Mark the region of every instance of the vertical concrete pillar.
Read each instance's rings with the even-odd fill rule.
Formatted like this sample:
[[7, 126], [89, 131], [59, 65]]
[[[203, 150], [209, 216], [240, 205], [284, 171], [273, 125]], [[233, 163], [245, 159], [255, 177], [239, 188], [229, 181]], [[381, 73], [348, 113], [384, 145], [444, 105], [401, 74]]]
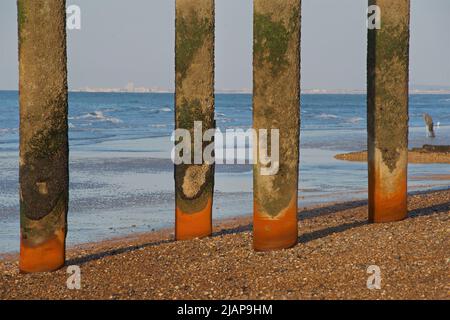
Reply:
[[407, 173], [408, 151], [408, 85], [410, 0], [369, 0], [369, 5], [379, 5], [381, 16], [381, 29], [368, 29], [367, 78], [367, 93], [368, 147], [369, 201], [369, 221], [374, 222], [386, 222], [404, 219], [407, 215]]
[[[175, 53], [176, 81], [175, 104], [175, 120], [177, 129], [186, 129], [190, 131], [192, 139], [192, 154], [194, 149], [194, 121], [201, 121], [203, 132], [214, 127], [214, 0], [176, 0], [176, 26]], [[212, 210], [214, 179], [214, 164], [207, 164], [204, 160], [198, 164], [194, 164], [194, 156], [191, 155], [191, 164], [183, 163], [175, 166], [176, 216], [175, 235], [177, 240], [189, 239], [211, 235], [212, 230]]]
[[255, 250], [271, 250], [291, 247], [297, 243], [298, 233], [297, 218], [299, 152], [300, 108], [300, 20], [301, 0], [254, 0], [254, 34], [253, 57], [253, 126], [257, 133], [259, 143], [261, 136], [259, 129], [267, 129], [269, 133], [269, 151], [277, 146], [270, 146], [270, 129], [279, 129], [279, 169], [277, 173], [272, 175], [262, 175], [260, 170], [264, 167], [259, 156], [254, 168], [254, 238], [253, 245]]
[[65, 259], [66, 218], [68, 207], [68, 135], [67, 114], [68, 110], [67, 95], [66, 38], [65, 0], [18, 0], [19, 60], [20, 139], [20, 159], [19, 163], [20, 191], [20, 216], [21, 236], [19, 269], [23, 272], [39, 272], [56, 270], [64, 265]]

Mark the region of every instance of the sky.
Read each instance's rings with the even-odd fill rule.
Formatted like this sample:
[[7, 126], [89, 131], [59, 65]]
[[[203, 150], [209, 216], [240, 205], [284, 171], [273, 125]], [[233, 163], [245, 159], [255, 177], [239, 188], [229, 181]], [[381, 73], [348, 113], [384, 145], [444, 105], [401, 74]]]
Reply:
[[[155, 87], [174, 89], [174, 24], [175, 0], [67, 0], [67, 5], [76, 4], [81, 8], [81, 30], [68, 30], [68, 51], [69, 89], [77, 89], [83, 87], [125, 87], [129, 81], [136, 86]], [[349, 90], [360, 90], [365, 88], [366, 74], [366, 0], [302, 0], [301, 81], [302, 89]], [[447, 22], [450, 17], [450, 0], [411, 0], [410, 82], [414, 86], [429, 86], [450, 89], [450, 28]], [[252, 87], [252, 0], [216, 0], [216, 89], [238, 90]], [[16, 0], [0, 0], [0, 89], [18, 89]]]

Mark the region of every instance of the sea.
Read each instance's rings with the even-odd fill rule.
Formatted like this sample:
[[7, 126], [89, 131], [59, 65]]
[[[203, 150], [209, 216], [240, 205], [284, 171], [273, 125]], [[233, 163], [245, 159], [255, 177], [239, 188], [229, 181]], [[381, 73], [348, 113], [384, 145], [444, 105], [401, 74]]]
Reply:
[[[174, 95], [170, 93], [93, 93], [71, 92], [69, 96], [70, 180], [70, 199], [68, 219], [68, 244], [72, 245], [172, 227], [174, 223], [174, 184], [171, 151], [174, 144], [170, 138], [174, 128]], [[366, 150], [366, 97], [362, 94], [302, 94], [301, 99], [300, 174], [299, 185], [299, 208], [308, 207], [320, 203], [367, 199], [367, 164], [333, 159], [337, 153]], [[19, 109], [17, 91], [0, 91], [0, 253], [17, 252], [19, 248], [18, 144]], [[410, 96], [409, 125], [409, 147], [419, 147], [425, 144], [450, 144], [450, 95], [419, 94]], [[252, 214], [252, 165], [225, 165], [218, 165], [216, 170], [213, 218], [218, 219]], [[252, 127], [252, 96], [248, 94], [216, 94], [216, 125], [223, 133], [227, 129], [247, 129]], [[448, 188], [450, 181], [432, 178], [438, 175], [450, 173], [450, 164], [409, 164], [409, 191], [414, 192]], [[422, 113], [429, 113], [437, 126], [435, 139], [427, 137]], [[251, 148], [251, 144], [245, 144], [244, 148]]]

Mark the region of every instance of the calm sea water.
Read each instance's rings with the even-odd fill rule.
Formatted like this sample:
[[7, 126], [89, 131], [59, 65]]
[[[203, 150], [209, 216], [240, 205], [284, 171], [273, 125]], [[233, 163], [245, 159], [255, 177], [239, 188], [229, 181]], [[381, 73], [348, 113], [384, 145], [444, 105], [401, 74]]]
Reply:
[[[170, 153], [172, 143], [169, 138], [173, 128], [174, 115], [173, 104], [173, 94], [81, 93], [69, 93], [70, 157], [71, 178], [68, 244], [79, 243], [171, 226], [174, 220], [173, 177]], [[301, 160], [299, 194], [299, 206], [304, 207], [318, 202], [339, 201], [367, 198], [367, 164], [339, 161], [332, 158], [336, 153], [366, 149], [366, 108], [364, 95], [302, 95], [301, 116]], [[18, 92], [0, 91], [0, 252], [18, 250], [19, 207], [18, 200]], [[450, 95], [412, 95], [410, 99], [410, 148], [425, 144], [450, 144]], [[217, 168], [214, 218], [220, 218], [252, 213], [252, 178], [251, 167], [247, 165], [224, 165]], [[216, 118], [218, 127], [223, 131], [230, 128], [251, 128], [251, 95], [241, 94], [216, 94]], [[449, 182], [429, 179], [430, 175], [450, 172], [450, 165], [440, 164], [409, 166], [409, 190], [424, 190], [447, 187]], [[431, 114], [438, 125], [436, 139], [427, 138], [422, 117], [423, 112]]]

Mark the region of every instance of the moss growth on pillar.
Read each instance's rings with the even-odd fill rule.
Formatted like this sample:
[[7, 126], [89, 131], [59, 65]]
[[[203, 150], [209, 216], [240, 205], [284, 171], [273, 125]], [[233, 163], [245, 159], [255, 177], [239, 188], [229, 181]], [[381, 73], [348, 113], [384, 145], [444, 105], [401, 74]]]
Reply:
[[21, 27], [26, 21], [26, 15], [24, 9], [24, 4], [23, 4], [25, 0], [18, 0], [17, 3], [18, 21], [19, 30], [23, 29]]
[[[175, 106], [175, 120], [176, 128], [186, 129], [191, 132], [192, 153], [194, 144], [193, 137], [194, 121], [201, 121], [203, 132], [214, 127], [214, 0], [200, 0], [196, 1], [186, 0], [176, 0], [175, 59], [176, 77]], [[192, 214], [202, 211], [212, 198], [214, 182], [214, 165], [203, 164], [183, 164], [175, 166], [176, 207], [185, 213]]]
[[[66, 232], [66, 218], [68, 206], [68, 131], [67, 116], [68, 108], [67, 97], [66, 28], [65, 1], [55, 0], [35, 1], [19, 0], [17, 4], [18, 8], [19, 44], [19, 89], [20, 111], [20, 159], [19, 164], [21, 234], [23, 247], [30, 252]], [[34, 261], [38, 255], [33, 255], [32, 265], [39, 269], [39, 264], [49, 266], [44, 256], [42, 261]], [[29, 258], [25, 253], [21, 257], [21, 263]], [[30, 260], [21, 265], [30, 265]], [[64, 251], [57, 253], [62, 257]], [[59, 249], [63, 249], [64, 243]]]
[[369, 1], [369, 5], [379, 5], [381, 9], [381, 29], [368, 30], [368, 110], [368, 120], [369, 138], [374, 140], [375, 147], [381, 151], [384, 163], [388, 166], [391, 172], [395, 170], [400, 154], [399, 150], [407, 149], [408, 139], [408, 77], [409, 55], [409, 0], [392, 1], [386, 0], [379, 0], [375, 1]]
[[178, 44], [176, 58], [176, 68], [177, 72], [180, 76], [180, 81], [184, 78], [195, 54], [203, 44], [209, 33], [214, 31], [210, 29], [213, 25], [208, 17], [200, 18], [196, 12], [192, 11], [189, 17], [182, 16], [176, 19], [176, 41]]
[[381, 29], [368, 29], [367, 66], [367, 96], [368, 162], [369, 184], [369, 220], [373, 222], [382, 222], [397, 221], [403, 219], [407, 216], [407, 175], [408, 153], [408, 126], [409, 36], [410, 0], [370, 0], [369, 5], [379, 5], [381, 16]]
[[270, 141], [270, 129], [279, 129], [280, 137], [280, 155], [279, 170], [277, 174], [272, 176], [264, 176], [260, 175], [261, 164], [258, 162], [254, 167], [254, 197], [261, 213], [273, 218], [277, 217], [291, 202], [293, 198], [297, 199], [298, 181], [299, 141], [300, 115], [300, 0], [254, 0], [254, 77], [253, 120], [255, 129], [268, 129], [269, 133], [268, 141]]
[[280, 22], [274, 22], [269, 14], [268, 15], [256, 14], [254, 18], [255, 33], [254, 52], [256, 56], [256, 61], [260, 66], [265, 62], [272, 64], [272, 71], [275, 75], [279, 72], [282, 66], [286, 66], [287, 62], [285, 56], [288, 47], [289, 35], [285, 26]]

